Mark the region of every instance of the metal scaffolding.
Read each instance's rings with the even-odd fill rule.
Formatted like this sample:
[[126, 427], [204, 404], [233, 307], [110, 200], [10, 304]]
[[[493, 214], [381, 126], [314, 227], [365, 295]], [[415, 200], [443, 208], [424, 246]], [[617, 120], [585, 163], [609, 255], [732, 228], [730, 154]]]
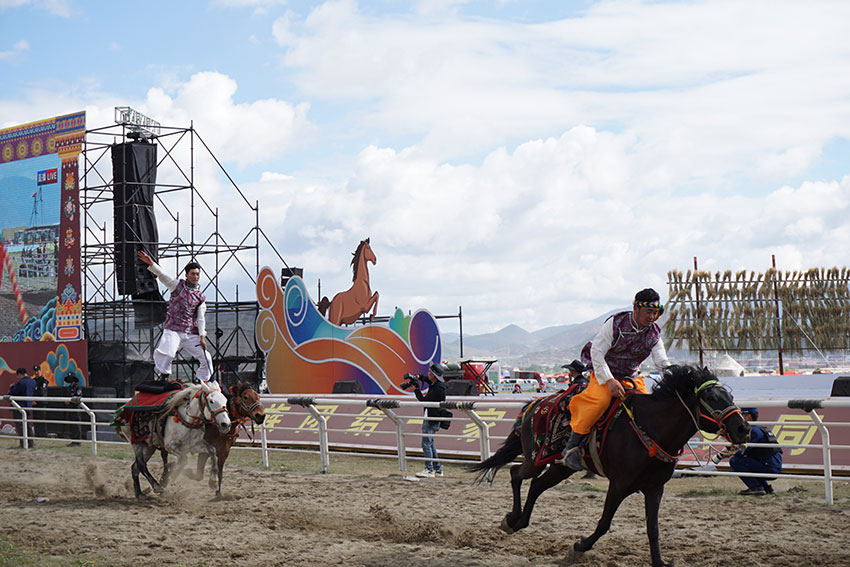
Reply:
[[[207, 343], [218, 377], [226, 384], [237, 377], [259, 379], [264, 367], [264, 359], [254, 340], [254, 324], [258, 307], [255, 299], [240, 299], [239, 282], [243, 283], [242, 296], [252, 298], [260, 265], [260, 250], [269, 251], [286, 267], [285, 261], [260, 227], [259, 201], [249, 201], [193, 126], [187, 128], [159, 126], [148, 128], [128, 123], [87, 130], [82, 153], [80, 199], [82, 223], [81, 258], [85, 336], [91, 345], [101, 343], [120, 346], [125, 361], [151, 360], [162, 328], [137, 328], [132, 297], [118, 293], [116, 246], [129, 242], [159, 247], [159, 265], [177, 277], [188, 260], [195, 260], [202, 265], [202, 290], [207, 298]], [[113, 213], [115, 191], [111, 155], [112, 146], [142, 138], [157, 146], [157, 174], [154, 186], [154, 206], [160, 242], [138, 242], [137, 235], [128, 234], [124, 222], [116, 228]], [[194, 362], [178, 356], [174, 363], [177, 376], [191, 375]], [[202, 192], [195, 183], [199, 181], [204, 185]], [[221, 211], [215, 201], [224, 201]]]

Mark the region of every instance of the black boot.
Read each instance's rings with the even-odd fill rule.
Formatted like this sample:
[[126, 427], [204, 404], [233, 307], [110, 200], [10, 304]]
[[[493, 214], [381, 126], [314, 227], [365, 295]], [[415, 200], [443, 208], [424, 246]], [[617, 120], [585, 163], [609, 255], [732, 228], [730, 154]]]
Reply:
[[[577, 471], [582, 469], [580, 454], [578, 447], [586, 436], [586, 435], [574, 432], [572, 432], [563, 453], [566, 455], [564, 464], [573, 471]], [[566, 453], [575, 448], [576, 450], [569, 454]]]

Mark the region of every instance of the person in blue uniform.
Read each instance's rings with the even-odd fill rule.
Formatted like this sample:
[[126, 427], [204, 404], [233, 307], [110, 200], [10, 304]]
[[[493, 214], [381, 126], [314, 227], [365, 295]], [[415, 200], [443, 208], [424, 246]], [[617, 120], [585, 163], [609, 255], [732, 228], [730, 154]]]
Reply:
[[[782, 456], [782, 450], [778, 445], [775, 436], [762, 426], [751, 423], [750, 443], [771, 444], [775, 447], [749, 447], [730, 456], [729, 463], [733, 471], [745, 473], [747, 472], [756, 473], [777, 474], [781, 473], [783, 461]], [[745, 495], [760, 496], [774, 493], [774, 488], [767, 482], [775, 478], [745, 476], [740, 478], [748, 488], [739, 493]], [[744, 408], [740, 411], [749, 423], [758, 420], [759, 414], [757, 408]]]
[[[34, 396], [37, 386], [36, 381], [28, 376], [24, 367], [17, 368], [16, 375], [18, 379], [10, 388], [9, 395], [16, 396]], [[33, 439], [35, 435], [32, 420], [32, 409], [33, 402], [20, 400], [18, 404], [26, 409], [27, 419], [27, 427], [29, 440], [28, 444], [29, 448], [33, 448], [34, 444]], [[17, 433], [20, 438], [19, 444], [22, 449], [24, 447], [23, 430], [23, 421], [15, 421]], [[19, 412], [16, 412], [16, 418], [21, 417]]]

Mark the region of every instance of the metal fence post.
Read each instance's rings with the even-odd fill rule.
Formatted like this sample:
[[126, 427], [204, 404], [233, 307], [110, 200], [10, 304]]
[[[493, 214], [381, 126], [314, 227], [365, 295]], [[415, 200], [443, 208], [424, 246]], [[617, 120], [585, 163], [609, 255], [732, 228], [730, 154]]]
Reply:
[[11, 406], [17, 410], [21, 412], [21, 417], [22, 425], [21, 429], [22, 433], [22, 447], [25, 449], [29, 449], [28, 432], [28, 424], [27, 420], [26, 409], [21, 406], [14, 399], [9, 399]]
[[490, 448], [489, 427], [487, 423], [483, 421], [477, 413], [472, 409], [467, 409], [466, 412], [474, 423], [478, 426], [480, 435], [480, 450], [481, 460], [483, 461], [491, 457]]
[[387, 408], [380, 407], [381, 411], [389, 417], [394, 423], [396, 427], [397, 443], [397, 452], [399, 467], [399, 471], [403, 473], [407, 471], [406, 460], [406, 447], [404, 429], [404, 421], [397, 416], [394, 412]]
[[268, 449], [267, 432], [266, 427], [264, 422], [260, 427], [261, 439], [261, 448], [263, 468], [269, 469], [269, 458]]
[[91, 432], [91, 436], [92, 454], [96, 456], [97, 454], [97, 445], [96, 416], [94, 412], [89, 408], [81, 401], [79, 407], [83, 409], [87, 413], [89, 417]]
[[824, 471], [825, 497], [827, 505], [833, 505], [834, 501], [833, 496], [832, 475], [831, 456], [829, 431], [816, 411], [810, 409], [809, 413], [812, 420], [816, 425], [821, 435], [823, 457]]
[[304, 406], [317, 421], [319, 429], [319, 434], [320, 452], [322, 468], [322, 474], [327, 473], [329, 465], [329, 453], [328, 442], [327, 421], [325, 417], [316, 409], [314, 404], [311, 403]]

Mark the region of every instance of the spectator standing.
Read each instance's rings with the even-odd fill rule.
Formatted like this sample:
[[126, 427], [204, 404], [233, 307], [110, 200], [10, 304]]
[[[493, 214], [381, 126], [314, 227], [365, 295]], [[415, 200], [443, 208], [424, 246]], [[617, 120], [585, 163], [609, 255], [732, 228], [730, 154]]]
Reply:
[[575, 384], [579, 384], [580, 391], [584, 389], [589, 383], [589, 379], [584, 374], [586, 367], [581, 361], [575, 359], [570, 363], [561, 367], [568, 371], [570, 377], [569, 380], [569, 385], [571, 386]]
[[[46, 398], [49, 384], [46, 378], [41, 375], [41, 365], [34, 365], [32, 369], [33, 374], [32, 378], [36, 383], [36, 387], [34, 395], [39, 397]], [[47, 416], [45, 411], [33, 409], [34, 427], [37, 436], [42, 438], [47, 436], [46, 425], [43, 421]], [[33, 407], [43, 408], [47, 406], [47, 400], [42, 400], [33, 403]]]
[[[16, 374], [18, 379], [16, 383], [12, 385], [9, 391], [9, 395], [16, 396], [34, 396], [36, 388], [36, 382], [26, 374], [26, 369], [22, 367], [17, 369]], [[33, 438], [35, 435], [32, 420], [32, 401], [26, 401], [22, 400], [17, 403], [24, 408], [27, 415], [27, 431], [29, 439], [28, 444], [28, 448], [34, 448], [34, 443]], [[17, 434], [20, 438], [19, 446], [24, 449], [24, 433], [22, 416], [16, 411], [16, 418], [20, 417], [22, 419], [15, 422]]]
[[[80, 399], [83, 395], [83, 391], [79, 384], [79, 380], [75, 374], [69, 374], [64, 378], [65, 390], [65, 396], [77, 399], [69, 402], [65, 402], [65, 405], [74, 408], [80, 408]], [[81, 446], [80, 440], [83, 438], [82, 431], [82, 427], [80, 423], [82, 416], [81, 412], [77, 411], [69, 411], [68, 421], [75, 422], [70, 425], [70, 436], [73, 441], [67, 446]]]
[[[749, 447], [730, 456], [729, 463], [733, 471], [745, 473], [749, 472], [754, 473], [777, 474], [781, 473], [783, 463], [782, 452], [774, 435], [762, 426], [751, 423], [750, 443], [770, 444], [776, 447]], [[776, 478], [754, 477], [745, 477], [740, 478], [747, 487], [739, 494], [758, 496], [773, 494], [774, 490], [768, 481]], [[740, 411], [749, 423], [758, 420], [758, 408], [744, 408]]]
[[[439, 430], [442, 408], [429, 408], [425, 412], [422, 429], [421, 445], [425, 459], [425, 470], [417, 473], [417, 477], [423, 478], [444, 477], [433, 435]], [[446, 386], [443, 376], [447, 368], [442, 364], [436, 363], [430, 365], [428, 376], [421, 376], [414, 388], [414, 394], [419, 401], [434, 402], [441, 402], [446, 400]], [[420, 387], [422, 382], [428, 384], [427, 393], [423, 394]]]

